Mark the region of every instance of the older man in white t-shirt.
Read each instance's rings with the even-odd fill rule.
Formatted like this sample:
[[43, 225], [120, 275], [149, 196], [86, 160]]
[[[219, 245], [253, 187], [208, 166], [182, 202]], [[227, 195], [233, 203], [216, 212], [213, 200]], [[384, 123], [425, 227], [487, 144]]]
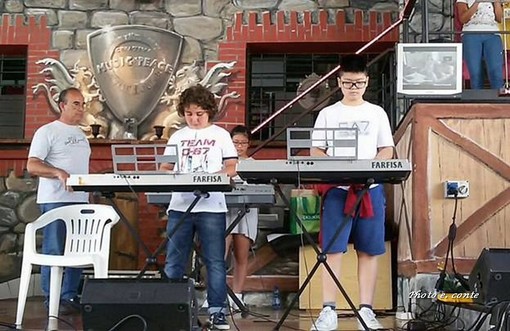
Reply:
[[[89, 143], [85, 135], [78, 126], [84, 114], [84, 99], [79, 89], [71, 88], [61, 92], [58, 103], [61, 113], [60, 118], [39, 128], [33, 138], [28, 157], [27, 168], [30, 173], [39, 177], [39, 184], [37, 194], [37, 202], [42, 213], [66, 205], [78, 203], [87, 203], [89, 198], [88, 193], [84, 192], [74, 192], [66, 188], [66, 180], [70, 174], [87, 174], [89, 170], [89, 161], [91, 152]], [[81, 269], [75, 268], [66, 268], [64, 272], [60, 303], [60, 314], [67, 314], [80, 311], [79, 303], [75, 300], [77, 294], [81, 276]], [[61, 222], [53, 222], [43, 229], [42, 253], [62, 256], [65, 242], [65, 225]], [[50, 268], [44, 265], [41, 269], [41, 282], [43, 292], [46, 298], [45, 303], [48, 307], [50, 276]]]

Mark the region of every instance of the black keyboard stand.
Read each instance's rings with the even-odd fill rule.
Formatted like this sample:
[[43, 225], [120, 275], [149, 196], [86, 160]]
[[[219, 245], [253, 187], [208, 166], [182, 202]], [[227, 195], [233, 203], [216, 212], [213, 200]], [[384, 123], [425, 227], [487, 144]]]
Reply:
[[[153, 255], [149, 249], [145, 244], [139, 235], [137, 229], [135, 229], [131, 223], [127, 220], [122, 212], [118, 207], [114, 200], [115, 196], [115, 192], [101, 192], [101, 195], [108, 200], [110, 207], [111, 205], [120, 217], [121, 222], [123, 222], [132, 236], [138, 244], [142, 249], [147, 257], [146, 260], [146, 265], [150, 264], [156, 266], [162, 276], [162, 277], [166, 277], [164, 273], [164, 269], [159, 265]], [[136, 277], [139, 279], [143, 276], [143, 272]]]
[[193, 201], [181, 217], [177, 222], [173, 232], [167, 234], [166, 236], [154, 252], [147, 258], [144, 266], [137, 277], [140, 278], [144, 274], [147, 269], [149, 265], [156, 265], [160, 271], [163, 278], [167, 278], [166, 274], [158, 264], [157, 262], [157, 258], [163, 251], [166, 247], [167, 242], [169, 241], [178, 230], [185, 220], [190, 214], [193, 209], [200, 200], [202, 198], [207, 198], [210, 194], [207, 192], [203, 192], [199, 190], [196, 190], [192, 192], [195, 196]]
[[[357, 309], [331, 268], [327, 262], [327, 254], [320, 251], [318, 246], [304, 226], [301, 219], [295, 214], [297, 222], [300, 227], [305, 238], [315, 251], [317, 256], [317, 261], [309, 273], [301, 286], [289, 305], [284, 312], [279, 321], [273, 329], [274, 330], [279, 330], [282, 325], [302, 293], [310, 282], [313, 276], [321, 264], [323, 264], [350, 307], [351, 309], [366, 331], [370, 330], [359, 314]], [[368, 178], [365, 183], [362, 190], [358, 193], [356, 202], [351, 211], [345, 215], [331, 240], [323, 251], [328, 252], [332, 245], [346, 225], [354, 212], [356, 212], [355, 217], [359, 217], [359, 209], [363, 196], [368, 193], [370, 186], [374, 183], [374, 179]], [[275, 187], [276, 192], [280, 195], [287, 206], [289, 206], [290, 213], [296, 213], [290, 207], [290, 203], [277, 184], [277, 180], [275, 179], [271, 180], [271, 182]]]
[[176, 225], [175, 231], [167, 235], [154, 252], [151, 252], [140, 237], [137, 230], [127, 221], [123, 213], [119, 209], [114, 200], [115, 193], [111, 192], [102, 192], [102, 194], [109, 202], [109, 203], [114, 209], [120, 217], [120, 219], [127, 227], [130, 233], [144, 251], [146, 258], [144, 266], [136, 278], [137, 280], [141, 279], [150, 266], [155, 266], [163, 279], [168, 279], [164, 271], [164, 267], [159, 264], [157, 260], [158, 255], [164, 250], [168, 241], [175, 233], [182, 224], [184, 220], [191, 212], [200, 199], [207, 197], [209, 193], [196, 190], [194, 192], [195, 198]]
[[[260, 314], [251, 312], [245, 304], [239, 300], [231, 288], [227, 285], [227, 293], [239, 308], [241, 312], [241, 318], [245, 318], [249, 315], [256, 317], [266, 317], [269, 315]], [[234, 228], [240, 223], [243, 218], [250, 210], [250, 204], [246, 203], [238, 213], [236, 217], [230, 225], [225, 232], [225, 238], [230, 235]]]

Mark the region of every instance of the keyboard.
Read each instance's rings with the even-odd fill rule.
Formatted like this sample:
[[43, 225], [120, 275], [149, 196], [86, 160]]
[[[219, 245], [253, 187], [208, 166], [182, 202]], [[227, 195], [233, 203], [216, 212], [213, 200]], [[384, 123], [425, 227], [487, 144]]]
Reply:
[[[268, 205], [272, 206], [276, 203], [275, 196], [275, 191], [273, 185], [255, 184], [236, 184], [232, 191], [225, 193], [226, 203], [228, 206], [237, 207], [248, 205]], [[148, 203], [152, 204], [167, 205], [170, 201], [172, 194], [169, 192], [150, 192], [146, 194]]]
[[67, 180], [67, 185], [71, 187], [76, 191], [85, 191], [90, 192], [94, 191], [109, 192], [191, 192], [198, 190], [205, 192], [227, 192], [232, 190], [233, 186], [230, 178], [225, 174], [216, 173], [212, 174], [206, 173], [160, 173], [120, 174], [109, 173], [105, 174], [79, 174], [71, 175]]
[[334, 160], [301, 159], [297, 160], [244, 160], [238, 165], [237, 170], [238, 175], [244, 180], [250, 183], [313, 184], [327, 183], [336, 184], [366, 183], [368, 179], [373, 179], [375, 183], [390, 183], [394, 184], [402, 182], [408, 178], [412, 170], [411, 163], [407, 160], [402, 159], [380, 160]]

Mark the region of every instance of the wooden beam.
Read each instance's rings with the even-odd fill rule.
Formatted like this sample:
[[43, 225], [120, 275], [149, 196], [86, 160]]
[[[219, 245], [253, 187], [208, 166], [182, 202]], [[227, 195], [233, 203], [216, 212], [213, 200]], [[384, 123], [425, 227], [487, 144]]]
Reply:
[[[510, 203], [510, 188], [508, 188], [497, 195], [486, 203], [480, 208], [462, 222], [457, 228], [455, 242], [456, 245], [466, 239], [478, 228], [491, 219], [490, 218]], [[430, 250], [429, 254], [432, 255], [442, 256], [446, 255], [446, 251], [448, 246], [448, 236], [445, 236], [437, 245]]]
[[[400, 276], [410, 278], [415, 276], [421, 273], [439, 273], [440, 271], [437, 265], [444, 263], [444, 259], [437, 259], [435, 260], [409, 261], [410, 260], [402, 261], [398, 262], [397, 273]], [[457, 272], [461, 274], [466, 275], [470, 274], [477, 259], [466, 259], [455, 259], [455, 268]], [[451, 272], [451, 261], [449, 261], [448, 271]]]
[[410, 238], [412, 245], [412, 256], [418, 260], [425, 260], [429, 258], [428, 252], [431, 246], [430, 229], [430, 221], [428, 218], [429, 198], [427, 188], [429, 179], [428, 176], [429, 171], [428, 166], [429, 142], [430, 126], [433, 119], [427, 114], [428, 106], [419, 104], [415, 106], [415, 121], [413, 127], [414, 134], [413, 139], [415, 144], [412, 151], [412, 161], [415, 166], [415, 172], [413, 173], [412, 210], [412, 238]]
[[[244, 292], [272, 292], [275, 286], [279, 287], [280, 291], [285, 292], [297, 292], [299, 288], [299, 276], [271, 275], [251, 275], [247, 277], [245, 284]], [[232, 287], [232, 278], [233, 278], [230, 274], [227, 278], [227, 283]]]
[[467, 153], [482, 163], [486, 165], [505, 180], [510, 181], [510, 165], [500, 158], [470, 139], [455, 132], [442, 122], [440, 120], [431, 123], [431, 129], [439, 135], [460, 148], [466, 153]]
[[[510, 107], [507, 103], [440, 103], [438, 104], [429, 104], [428, 112], [433, 117], [438, 119], [446, 119], [450, 118], [457, 119], [500, 119], [507, 118]], [[463, 111], [459, 111], [460, 108]]]
[[250, 258], [248, 262], [247, 273], [248, 275], [252, 275], [270, 263], [279, 256], [275, 252], [270, 244], [264, 244], [261, 248], [257, 250], [255, 256]]
[[414, 122], [416, 114], [415, 107], [411, 107], [404, 118], [403, 119], [398, 126], [394, 134], [394, 140], [395, 142], [399, 142], [405, 134], [407, 129], [410, 125], [414, 125], [413, 121]]

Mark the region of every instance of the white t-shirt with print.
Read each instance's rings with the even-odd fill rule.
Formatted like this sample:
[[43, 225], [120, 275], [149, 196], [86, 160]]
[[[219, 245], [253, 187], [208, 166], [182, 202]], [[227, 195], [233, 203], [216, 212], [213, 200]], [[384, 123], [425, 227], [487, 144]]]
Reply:
[[[499, 31], [499, 26], [495, 18], [494, 8], [493, 3], [487, 2], [479, 2], [477, 10], [470, 19], [470, 20], [463, 25], [462, 31]], [[470, 8], [475, 2], [475, 0], [457, 0], [457, 3], [466, 3]]]
[[[237, 159], [237, 152], [228, 131], [216, 125], [211, 125], [202, 129], [193, 129], [185, 127], [172, 134], [167, 144], [177, 145], [179, 160], [179, 164], [174, 164], [174, 170], [183, 173], [191, 173], [195, 172], [214, 173], [218, 172], [223, 169], [223, 161], [230, 159]], [[221, 192], [209, 192], [209, 197], [200, 199], [197, 205], [193, 208], [192, 212], [227, 212], [227, 207], [225, 201], [225, 195]], [[174, 192], [169, 205], [168, 210], [172, 210], [184, 212], [188, 208], [195, 198], [194, 194], [190, 192]]]
[[[326, 128], [330, 129], [343, 128], [357, 128], [358, 134], [357, 159], [374, 159], [378, 152], [378, 148], [394, 146], [394, 143], [387, 114], [381, 107], [365, 101], [364, 103], [358, 106], [347, 106], [340, 101], [321, 110], [315, 122], [314, 128]], [[326, 153], [331, 156], [340, 156], [343, 151], [339, 148], [328, 148], [328, 144], [332, 143], [326, 139], [326, 132], [322, 131], [314, 131], [312, 135], [312, 145], [322, 149], [326, 149]]]
[[[35, 133], [29, 151], [28, 157], [34, 157], [39, 159], [50, 165], [63, 170], [70, 174], [89, 174], [89, 163], [91, 151], [89, 143], [84, 133], [79, 127], [66, 124], [57, 120], [40, 127]], [[86, 192], [77, 192], [67, 191], [62, 182], [58, 179], [40, 177], [37, 195], [37, 203], [76, 202], [88, 202], [90, 195]]]

